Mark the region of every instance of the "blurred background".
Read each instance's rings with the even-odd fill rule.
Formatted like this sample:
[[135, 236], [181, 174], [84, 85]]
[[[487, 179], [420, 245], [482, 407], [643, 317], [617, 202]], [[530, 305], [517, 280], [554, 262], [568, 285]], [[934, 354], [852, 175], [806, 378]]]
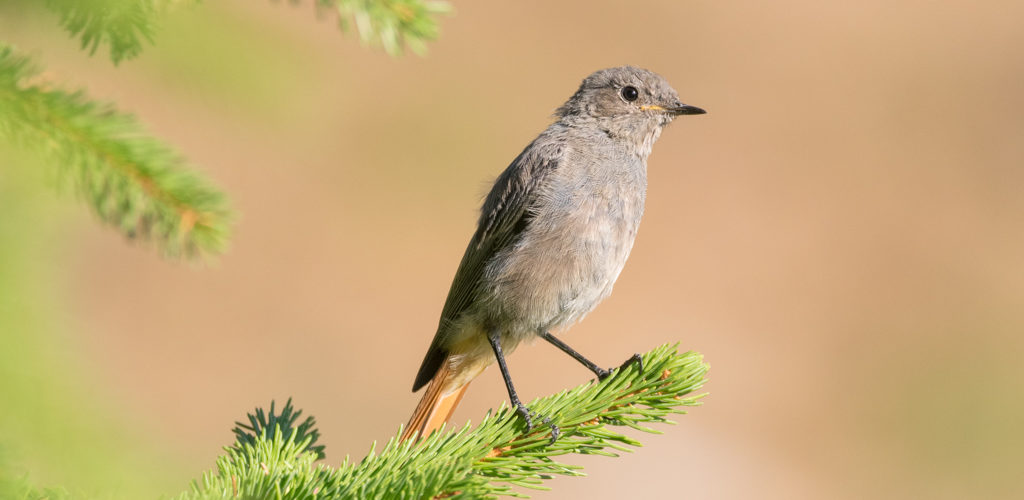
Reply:
[[[704, 354], [711, 368], [705, 403], [622, 459], [574, 458], [590, 477], [557, 479], [533, 498], [1021, 498], [1024, 494], [1024, 364], [1024, 35], [1021, 2], [672, 2], [458, 2], [426, 56], [389, 57], [338, 33], [333, 18], [317, 19], [310, 4], [222, 0], [175, 12], [140, 57], [115, 67], [104, 56], [88, 57], [58, 28], [52, 15], [0, 10], [1, 35], [48, 67], [47, 77], [136, 114], [154, 134], [174, 145], [229, 194], [240, 215], [229, 252], [208, 265], [173, 262], [99, 224], [81, 203], [52, 193], [33, 159], [0, 150], [0, 446], [4, 459], [41, 485], [56, 485], [104, 498], [150, 498], [182, 491], [233, 441], [229, 428], [255, 406], [289, 398], [318, 421], [332, 466], [392, 436], [419, 399], [409, 391], [489, 183], [550, 120], [550, 115], [592, 70], [629, 63], [657, 71], [671, 81], [685, 102], [708, 109], [707, 116], [680, 118], [665, 131], [650, 158], [647, 214], [633, 253], [612, 297], [563, 338], [606, 366], [669, 341]], [[509, 367], [525, 400], [587, 381], [590, 372], [541, 342], [515, 352]], [[472, 385], [454, 421], [475, 421], [507, 398], [498, 371], [491, 369]]]

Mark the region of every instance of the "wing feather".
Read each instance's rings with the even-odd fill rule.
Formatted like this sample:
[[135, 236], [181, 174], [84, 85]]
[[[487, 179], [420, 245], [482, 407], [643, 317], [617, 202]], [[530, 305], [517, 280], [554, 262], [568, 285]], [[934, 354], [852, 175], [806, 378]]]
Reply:
[[516, 241], [517, 237], [528, 227], [532, 216], [531, 207], [537, 196], [537, 188], [548, 174], [556, 169], [562, 153], [562, 147], [555, 141], [546, 141], [541, 145], [542, 135], [525, 149], [498, 178], [483, 205], [477, 229], [466, 250], [457, 271], [441, 314], [438, 328], [417, 375], [413, 388], [414, 393], [432, 378], [449, 354], [446, 344], [449, 336], [449, 328], [473, 303], [479, 290], [487, 263], [500, 251]]

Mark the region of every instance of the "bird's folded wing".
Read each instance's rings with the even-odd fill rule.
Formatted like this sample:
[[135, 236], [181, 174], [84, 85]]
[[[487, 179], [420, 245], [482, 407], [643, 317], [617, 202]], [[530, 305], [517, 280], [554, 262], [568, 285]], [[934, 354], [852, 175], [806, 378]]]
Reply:
[[528, 227], [532, 216], [530, 207], [537, 193], [537, 187], [549, 173], [556, 169], [562, 149], [549, 142], [543, 148], [535, 140], [521, 153], [499, 177], [484, 203], [478, 227], [466, 250], [452, 284], [442, 312], [437, 331], [418, 373], [412, 391], [418, 390], [430, 380], [449, 354], [446, 344], [449, 336], [449, 327], [475, 300], [487, 264], [495, 254], [516, 241], [517, 237]]

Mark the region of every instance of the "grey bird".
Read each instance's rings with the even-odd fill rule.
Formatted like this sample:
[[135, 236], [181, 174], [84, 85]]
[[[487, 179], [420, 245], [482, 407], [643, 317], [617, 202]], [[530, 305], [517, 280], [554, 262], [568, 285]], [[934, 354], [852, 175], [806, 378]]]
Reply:
[[[497, 360], [513, 405], [531, 430], [534, 416], [518, 399], [504, 358], [525, 340], [542, 337], [603, 378], [611, 373], [591, 362], [549, 333], [580, 320], [609, 294], [630, 253], [644, 209], [647, 180], [646, 161], [663, 128], [679, 115], [704, 114], [705, 110], [681, 103], [675, 90], [661, 76], [644, 69], [626, 66], [597, 71], [584, 79], [576, 93], [554, 113], [557, 120], [530, 143], [497, 179], [483, 204], [477, 230], [470, 241], [455, 276], [441, 314], [438, 328], [415, 380], [413, 391], [429, 386], [402, 434], [402, 439], [418, 439], [441, 427], [450, 417], [471, 380]], [[557, 439], [559, 429], [547, 421], [551, 428], [551, 440]], [[623, 366], [640, 358], [635, 354]]]

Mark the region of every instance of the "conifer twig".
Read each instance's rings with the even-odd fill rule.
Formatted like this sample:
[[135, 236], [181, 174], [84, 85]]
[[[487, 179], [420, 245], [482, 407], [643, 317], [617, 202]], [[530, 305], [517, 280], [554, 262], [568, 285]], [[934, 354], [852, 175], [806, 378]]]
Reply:
[[319, 437], [319, 431], [315, 427], [315, 417], [309, 416], [298, 425], [294, 425], [303, 412], [300, 410], [296, 411], [292, 405], [292, 401], [290, 397], [279, 413], [275, 413], [275, 404], [272, 400], [269, 411], [265, 412], [262, 408], [256, 408], [254, 413], [247, 414], [248, 423], [236, 422], [236, 427], [232, 430], [236, 436], [236, 444], [232, 448], [238, 451], [242, 451], [240, 447], [245, 444], [254, 445], [258, 439], [268, 439], [272, 437], [275, 429], [279, 429], [285, 441], [293, 438], [291, 433], [295, 434], [294, 441], [306, 443], [304, 449], [316, 453], [318, 459], [325, 459], [324, 446], [315, 444]]
[[339, 28], [343, 31], [348, 31], [353, 24], [362, 42], [369, 45], [380, 44], [388, 54], [396, 55], [401, 53], [403, 46], [410, 48], [416, 55], [426, 53], [426, 42], [434, 40], [438, 37], [439, 31], [437, 19], [439, 15], [449, 13], [453, 10], [451, 4], [444, 0], [316, 0], [317, 11], [333, 10], [337, 12]]
[[116, 64], [123, 60], [137, 56], [142, 50], [144, 42], [152, 43], [159, 14], [174, 5], [185, 3], [195, 3], [199, 0], [45, 0], [44, 5], [58, 15], [60, 24], [72, 37], [79, 37], [82, 49], [93, 55], [101, 45], [108, 45], [111, 60]]
[[145, 133], [133, 116], [116, 111], [113, 106], [88, 100], [82, 92], [70, 92], [49, 88], [47, 84], [31, 82], [39, 73], [28, 58], [16, 54], [13, 49], [0, 43], [0, 139], [6, 139], [43, 156], [54, 166], [58, 184], [69, 187], [91, 206], [103, 221], [114, 226], [127, 236], [154, 240], [168, 255], [187, 255], [219, 253], [226, 244], [230, 214], [223, 195], [197, 174], [187, 168], [183, 159], [168, 147]]
[[[519, 415], [505, 407], [485, 417], [477, 428], [436, 432], [419, 443], [389, 441], [378, 454], [373, 445], [368, 455], [358, 463], [347, 459], [337, 468], [315, 463], [318, 452], [310, 448], [313, 436], [282, 430], [288, 419], [278, 418], [272, 438], [263, 433], [240, 441], [218, 460], [216, 471], [206, 473], [181, 500], [225, 498], [335, 499], [404, 498], [493, 498], [500, 496], [524, 496], [516, 487], [546, 489], [542, 482], [556, 475], [581, 475], [580, 467], [560, 462], [555, 458], [570, 454], [591, 454], [611, 456], [641, 444], [613, 428], [626, 427], [645, 432], [660, 433], [648, 425], [655, 423], [670, 423], [669, 416], [684, 413], [685, 407], [698, 405], [702, 395], [691, 394], [703, 384], [707, 366], [698, 353], [678, 353], [675, 346], [665, 345], [644, 355], [644, 367], [634, 364], [599, 382], [592, 382], [531, 402], [530, 408], [550, 417], [562, 430], [561, 438], [551, 444], [546, 425], [527, 432]], [[281, 413], [291, 411], [289, 403]]]

